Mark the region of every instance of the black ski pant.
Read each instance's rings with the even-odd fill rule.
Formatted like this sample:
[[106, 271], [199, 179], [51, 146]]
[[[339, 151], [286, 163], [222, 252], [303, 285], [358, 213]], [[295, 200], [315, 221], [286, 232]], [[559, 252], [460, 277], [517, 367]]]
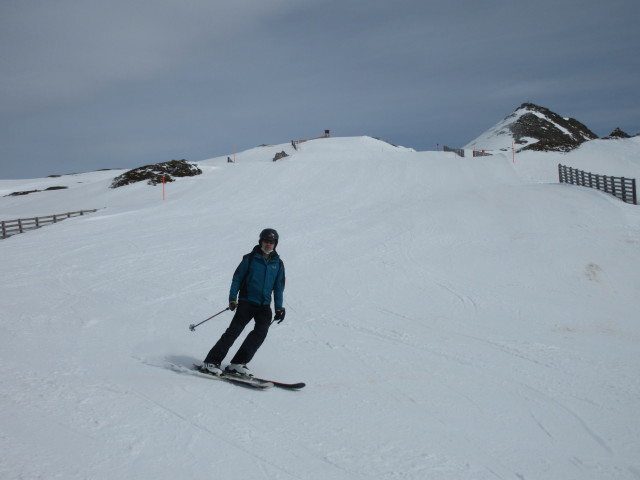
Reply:
[[269, 305], [258, 305], [247, 303], [239, 303], [235, 314], [229, 326], [208, 354], [204, 362], [220, 364], [226, 356], [229, 350], [235, 341], [247, 325], [253, 319], [255, 322], [254, 329], [250, 332], [231, 361], [231, 363], [238, 364], [245, 364], [251, 361], [253, 357], [266, 338], [271, 323], [272, 315], [271, 309]]

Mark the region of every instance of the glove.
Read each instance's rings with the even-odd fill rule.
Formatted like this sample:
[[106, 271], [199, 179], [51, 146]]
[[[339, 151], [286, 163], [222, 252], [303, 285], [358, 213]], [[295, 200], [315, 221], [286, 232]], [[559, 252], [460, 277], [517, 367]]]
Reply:
[[281, 323], [284, 320], [286, 311], [285, 312], [285, 308], [280, 308], [282, 309], [276, 309], [274, 318], [274, 322], [277, 321], [277, 323]]
[[229, 303], [229, 309], [230, 311], [234, 311], [236, 309], [237, 305], [238, 304], [236, 300], [231, 300]]

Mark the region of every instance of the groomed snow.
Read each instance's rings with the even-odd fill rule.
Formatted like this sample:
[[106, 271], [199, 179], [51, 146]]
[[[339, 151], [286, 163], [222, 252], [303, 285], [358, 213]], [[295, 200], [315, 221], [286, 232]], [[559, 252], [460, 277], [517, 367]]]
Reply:
[[[69, 189], [0, 198], [0, 220], [99, 207], [100, 211], [0, 241], [1, 266], [0, 367], [0, 478], [143, 479], [521, 479], [640, 479], [640, 314], [640, 208], [595, 190], [556, 183], [558, 162], [608, 175], [640, 177], [639, 139], [589, 142], [570, 154], [528, 153], [463, 159], [445, 152], [415, 152], [366, 137], [321, 139], [303, 143], [298, 153], [288, 144], [260, 147], [237, 154], [237, 164], [226, 163], [227, 156], [199, 162], [204, 174], [167, 184], [164, 202], [160, 187], [138, 184], [112, 190], [107, 187], [120, 170], [43, 179], [0, 181], [0, 194], [66, 184]], [[200, 362], [231, 320], [228, 312], [190, 332], [188, 327], [226, 307], [231, 274], [264, 227], [275, 227], [282, 237], [278, 249], [287, 267], [286, 321], [274, 327], [250, 367], [258, 375], [284, 381], [305, 381], [308, 387], [298, 392], [276, 390], [261, 392], [172, 372], [167, 365]], [[282, 149], [291, 156], [277, 162], [270, 161]]]

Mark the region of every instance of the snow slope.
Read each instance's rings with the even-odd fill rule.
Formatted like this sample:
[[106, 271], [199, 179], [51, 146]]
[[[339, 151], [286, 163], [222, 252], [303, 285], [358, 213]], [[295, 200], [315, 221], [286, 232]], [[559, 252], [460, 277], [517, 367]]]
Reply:
[[[488, 151], [512, 151], [514, 137], [508, 127], [516, 122], [520, 117], [528, 113], [537, 113], [526, 109], [520, 108], [500, 121], [463, 147], [466, 149]], [[537, 142], [539, 140], [532, 138], [523, 138], [522, 141], [524, 144], [518, 145], [518, 148]]]
[[[640, 209], [598, 191], [556, 183], [557, 164], [588, 165], [596, 173], [640, 176], [640, 144], [634, 139], [585, 144], [571, 154], [529, 153], [463, 159], [445, 152], [413, 152], [366, 137], [321, 139], [304, 143], [298, 153], [286, 144], [240, 152], [234, 165], [226, 163], [227, 156], [200, 162], [204, 174], [170, 183], [163, 202], [160, 186], [133, 185], [110, 191], [107, 187], [117, 171], [23, 181], [0, 181], [1, 193], [67, 184], [69, 189], [0, 198], [1, 219], [97, 208], [101, 211], [1, 241], [0, 395], [0, 478], [311, 479], [640, 479], [640, 330], [637, 295], [640, 290]], [[217, 381], [176, 374], [167, 365], [200, 361], [231, 320], [228, 312], [190, 332], [187, 328], [225, 307], [232, 272], [265, 226], [279, 229], [281, 240], [278, 249], [287, 267], [286, 321], [274, 326], [251, 366], [256, 375], [308, 383], [303, 391], [251, 391]], [[291, 155], [275, 163], [270, 160], [282, 149]]]

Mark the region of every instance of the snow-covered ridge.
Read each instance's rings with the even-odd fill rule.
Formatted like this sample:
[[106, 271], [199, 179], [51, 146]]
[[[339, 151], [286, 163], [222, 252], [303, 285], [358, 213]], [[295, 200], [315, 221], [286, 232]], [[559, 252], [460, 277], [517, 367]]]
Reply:
[[[451, 480], [528, 478], [635, 479], [640, 471], [640, 433], [633, 420], [640, 415], [640, 329], [636, 297], [640, 287], [640, 209], [598, 191], [556, 183], [558, 162], [600, 173], [639, 175], [639, 139], [589, 141], [567, 154], [534, 152], [473, 158], [442, 152], [413, 152], [365, 137], [323, 139], [302, 144], [302, 149], [275, 163], [271, 158], [288, 144], [239, 152], [234, 165], [225, 156], [200, 162], [203, 174], [169, 183], [163, 202], [160, 187], [143, 183], [108, 189], [117, 171], [29, 181], [0, 181], [3, 192], [66, 182], [68, 189], [0, 199], [0, 211], [8, 216], [101, 207], [96, 213], [1, 241], [0, 394], [0, 470], [3, 478], [152, 478], [157, 480], [226, 478]], [[280, 232], [279, 252], [287, 268], [286, 321], [274, 327], [250, 366], [257, 376], [308, 383], [304, 391], [253, 392], [217, 381], [176, 374], [167, 365], [199, 362], [232, 319], [227, 313], [191, 332], [187, 327], [226, 307], [231, 274], [266, 226]]]

